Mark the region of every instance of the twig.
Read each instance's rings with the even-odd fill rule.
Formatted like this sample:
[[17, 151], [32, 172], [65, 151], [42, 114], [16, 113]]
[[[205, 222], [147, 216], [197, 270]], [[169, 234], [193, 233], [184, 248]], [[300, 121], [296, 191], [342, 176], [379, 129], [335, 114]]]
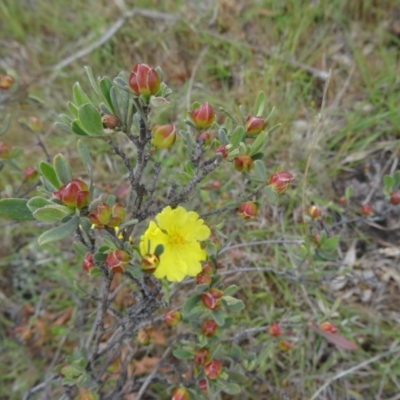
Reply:
[[54, 375], [50, 377], [43, 382], [30, 389], [26, 392], [25, 392], [23, 397], [22, 400], [29, 400], [31, 396], [32, 395], [37, 392], [45, 389], [50, 382], [59, 378], [59, 374], [54, 374]]

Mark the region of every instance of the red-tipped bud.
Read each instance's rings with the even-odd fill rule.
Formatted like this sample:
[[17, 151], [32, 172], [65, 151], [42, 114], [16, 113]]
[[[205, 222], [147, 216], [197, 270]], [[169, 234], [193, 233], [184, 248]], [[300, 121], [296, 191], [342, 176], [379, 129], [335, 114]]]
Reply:
[[253, 160], [249, 155], [245, 154], [244, 155], [238, 156], [234, 158], [234, 167], [237, 171], [242, 172], [248, 172], [252, 169], [254, 165], [254, 161]]
[[72, 208], [76, 208], [80, 209], [88, 205], [89, 201], [90, 194], [86, 183], [78, 179], [73, 179], [68, 183], [64, 185], [57, 191], [53, 193], [53, 197], [61, 201], [62, 204]]
[[226, 159], [228, 156], [228, 151], [226, 147], [227, 146], [220, 146], [215, 149], [215, 154], [223, 159]]
[[198, 350], [197, 350], [195, 354], [194, 355], [194, 363], [199, 366], [204, 364], [209, 361], [210, 357], [210, 351], [206, 348], [202, 348]]
[[38, 173], [36, 169], [35, 168], [31, 166], [26, 166], [23, 172], [24, 177], [26, 180], [26, 181], [30, 182], [34, 180], [38, 177]]
[[311, 237], [311, 241], [317, 246], [319, 246], [321, 244], [320, 241], [321, 233], [319, 232], [314, 233]]
[[37, 133], [41, 131], [42, 127], [42, 123], [40, 119], [38, 117], [34, 116], [30, 116], [28, 119], [28, 120], [27, 124], [32, 131]]
[[87, 253], [84, 258], [82, 265], [83, 270], [87, 272], [88, 274], [94, 267], [95, 269], [95, 265], [93, 257], [91, 253]]
[[209, 128], [215, 120], [215, 113], [213, 109], [209, 103], [206, 102], [191, 111], [190, 116], [193, 123], [198, 130], [203, 130]]
[[202, 294], [201, 297], [202, 302], [206, 308], [213, 310], [214, 310], [218, 309], [221, 305], [221, 300], [220, 300], [223, 295], [223, 293], [221, 290], [213, 288], [214, 289], [210, 289]]
[[265, 122], [264, 118], [256, 116], [250, 115], [246, 118], [246, 120], [245, 129], [247, 134], [250, 135], [256, 135], [260, 133], [264, 128], [265, 126]]
[[204, 321], [200, 329], [203, 334], [208, 337], [213, 337], [217, 331], [218, 325], [213, 319], [209, 319], [205, 321]]
[[313, 219], [317, 219], [321, 216], [321, 212], [320, 208], [314, 205], [313, 205], [309, 207], [308, 211], [308, 215]]
[[208, 285], [210, 284], [212, 280], [211, 276], [207, 275], [202, 272], [196, 276], [196, 285], [206, 284]]
[[98, 205], [96, 209], [91, 212], [88, 216], [89, 220], [94, 224], [97, 229], [103, 229], [105, 225], [107, 225], [110, 219], [111, 215], [111, 208], [108, 204], [104, 203], [102, 203]]
[[286, 340], [281, 340], [280, 342], [279, 340], [278, 346], [279, 350], [281, 350], [283, 352], [287, 352], [293, 347], [292, 343]]
[[278, 323], [274, 322], [272, 323], [271, 323], [269, 328], [269, 332], [272, 336], [277, 337], [281, 336], [282, 332], [280, 327]]
[[372, 205], [368, 204], [364, 204], [360, 206], [360, 211], [363, 216], [367, 216], [367, 217], [372, 215], [373, 211], [373, 209]]
[[276, 193], [283, 193], [288, 187], [290, 183], [294, 178], [292, 174], [288, 172], [280, 172], [272, 175], [269, 179], [269, 184]]
[[211, 142], [211, 136], [209, 132], [203, 132], [199, 135], [198, 139], [203, 142], [204, 145], [209, 145]]
[[122, 223], [126, 216], [126, 210], [120, 203], [116, 203], [112, 206], [111, 211], [111, 217], [107, 224], [107, 226], [113, 228], [117, 228]]
[[220, 361], [218, 360], [212, 360], [210, 361], [204, 365], [204, 370], [206, 377], [212, 380], [216, 379], [221, 375], [222, 371], [222, 365]]
[[129, 254], [126, 251], [122, 250], [115, 250], [110, 253], [107, 256], [105, 263], [110, 270], [114, 273], [123, 273], [127, 265], [131, 258]]
[[198, 381], [198, 386], [200, 390], [206, 393], [207, 393], [207, 381], [206, 379], [202, 379]]
[[146, 273], [150, 274], [154, 273], [160, 262], [160, 260], [158, 256], [154, 254], [147, 254], [145, 255], [144, 255], [141, 261], [141, 269]]
[[177, 310], [171, 310], [164, 314], [164, 322], [168, 325], [166, 326], [172, 327], [176, 326], [182, 319], [182, 314]]
[[147, 327], [139, 330], [137, 336], [137, 342], [141, 345], [147, 345], [150, 343], [151, 339], [152, 328], [151, 327]]
[[202, 272], [203, 274], [211, 276], [214, 275], [215, 269], [213, 263], [209, 261], [208, 261], [204, 263], [202, 267]]
[[246, 220], [252, 219], [257, 216], [258, 211], [258, 207], [255, 202], [250, 201], [249, 201], [242, 203], [238, 208], [238, 212], [240, 216]]
[[161, 82], [160, 76], [158, 74], [155, 69], [152, 68], [146, 64], [138, 64], [134, 66], [134, 67], [129, 77], [129, 85], [133, 92], [137, 95], [141, 95], [148, 96], [156, 94], [159, 89]]
[[153, 137], [151, 143], [156, 150], [169, 148], [173, 145], [176, 140], [177, 136], [176, 130], [174, 124], [167, 124], [165, 125], [155, 125], [152, 129], [152, 133]]
[[112, 114], [104, 114], [101, 119], [102, 121], [103, 127], [109, 129], [113, 130], [117, 128], [120, 124], [120, 120], [119, 119], [116, 115]]
[[14, 80], [11, 76], [7, 75], [4, 75], [0, 74], [0, 89], [3, 90], [7, 90], [11, 87], [14, 82]]
[[347, 202], [345, 197], [343, 196], [341, 196], [338, 200], [339, 204], [343, 206], [345, 206]]
[[186, 388], [181, 386], [175, 389], [174, 390], [172, 394], [172, 399], [170, 400], [189, 400], [190, 396], [189, 397], [189, 393]]
[[329, 333], [335, 334], [337, 331], [337, 327], [332, 323], [327, 321], [325, 322], [324, 322], [319, 325], [320, 329], [325, 331]]
[[8, 159], [10, 156], [10, 151], [8, 147], [5, 143], [5, 142], [0, 141], [0, 159]]
[[390, 194], [390, 202], [392, 205], [396, 205], [400, 204], [400, 190], [395, 190], [397, 191], [392, 191]]

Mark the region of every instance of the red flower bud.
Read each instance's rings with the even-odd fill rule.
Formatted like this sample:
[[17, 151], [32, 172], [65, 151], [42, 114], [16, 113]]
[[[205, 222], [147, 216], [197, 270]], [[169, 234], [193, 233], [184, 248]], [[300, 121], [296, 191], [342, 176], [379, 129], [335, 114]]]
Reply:
[[265, 124], [265, 122], [264, 118], [256, 116], [250, 115], [246, 118], [246, 120], [245, 129], [247, 134], [250, 135], [256, 135], [260, 133], [264, 128]]
[[158, 256], [154, 254], [145, 254], [141, 261], [141, 269], [146, 273], [153, 274], [156, 269], [159, 265], [160, 261]]
[[253, 168], [254, 164], [254, 162], [250, 156], [246, 154], [240, 156], [238, 156], [234, 158], [234, 167], [237, 171], [242, 172], [248, 172]]
[[203, 130], [209, 128], [215, 120], [215, 113], [213, 109], [209, 103], [206, 102], [191, 111], [190, 116], [193, 123], [198, 130]]
[[122, 223], [126, 216], [126, 211], [124, 207], [119, 203], [116, 203], [112, 206], [111, 211], [111, 217], [107, 224], [105, 224], [109, 227], [114, 228], [118, 227]]
[[270, 324], [269, 331], [270, 334], [275, 337], [279, 337], [282, 333], [281, 329], [278, 323], [277, 323], [274, 322]]
[[108, 204], [104, 203], [102, 203], [98, 205], [96, 209], [91, 212], [88, 216], [89, 220], [94, 224], [97, 229], [103, 229], [105, 225], [107, 225], [111, 216], [111, 208]]
[[289, 184], [294, 178], [292, 174], [288, 172], [280, 172], [272, 175], [269, 179], [269, 184], [276, 193], [283, 193], [288, 188]]
[[42, 124], [41, 120], [37, 117], [33, 116], [29, 116], [27, 124], [32, 131], [38, 133], [42, 128]]
[[0, 159], [8, 159], [10, 156], [10, 151], [8, 147], [5, 143], [5, 142], [0, 141]]
[[205, 284], [210, 284], [212, 280], [211, 276], [207, 275], [202, 272], [196, 276], [196, 285]]
[[390, 202], [392, 205], [396, 205], [400, 204], [400, 192], [399, 190], [395, 190], [390, 193]]
[[202, 379], [198, 381], [198, 385], [200, 390], [204, 392], [207, 392], [207, 381], [206, 379]]
[[164, 314], [164, 322], [168, 325], [166, 326], [172, 327], [176, 326], [181, 320], [182, 318], [182, 314], [177, 310], [171, 310]]
[[203, 334], [208, 337], [213, 337], [215, 334], [218, 327], [217, 323], [212, 319], [207, 319], [209, 320], [204, 321], [200, 329]]
[[211, 143], [211, 136], [209, 132], [203, 132], [199, 135], [198, 139], [203, 142], [204, 145], [207, 145]]
[[221, 300], [220, 300], [223, 294], [221, 290], [213, 288], [214, 289], [210, 289], [202, 294], [201, 297], [202, 302], [206, 308], [213, 310], [214, 310], [218, 309], [221, 305]]
[[308, 215], [313, 219], [317, 219], [321, 216], [321, 212], [320, 208], [314, 205], [313, 205], [309, 207], [308, 211]]
[[202, 365], [204, 365], [210, 358], [210, 351], [206, 348], [202, 348], [198, 350], [197, 350], [195, 354], [194, 355], [194, 363], [199, 366]]
[[337, 327], [332, 323], [327, 321], [325, 322], [324, 322], [319, 325], [320, 329], [325, 331], [329, 333], [335, 334], [337, 331]]
[[221, 155], [222, 159], [226, 159], [228, 156], [228, 151], [226, 147], [227, 146], [220, 146], [215, 149], [215, 154], [218, 155], [216, 156]]
[[190, 397], [188, 392], [187, 389], [181, 386], [175, 389], [172, 394], [172, 399], [170, 400], [189, 400]]
[[7, 75], [4, 75], [0, 74], [0, 89], [3, 90], [7, 90], [11, 87], [14, 82], [14, 80], [11, 76]]
[[104, 114], [101, 119], [102, 121], [103, 127], [109, 129], [113, 130], [117, 128], [120, 124], [119, 118], [116, 115], [112, 114]]
[[286, 340], [280, 340], [278, 344], [278, 348], [283, 352], [287, 352], [293, 347], [292, 343]]
[[360, 206], [360, 211], [363, 216], [368, 216], [372, 215], [373, 211], [373, 209], [372, 205], [368, 204], [365, 204]]
[[317, 232], [312, 235], [311, 240], [316, 246], [319, 246], [320, 244], [320, 239], [321, 233], [319, 232]]
[[131, 258], [129, 254], [126, 251], [122, 250], [115, 250], [110, 253], [107, 256], [105, 263], [110, 270], [114, 273], [123, 273], [126, 267]]
[[202, 267], [202, 273], [206, 275], [212, 276], [213, 275], [215, 270], [214, 267], [213, 263], [209, 261], [208, 261], [204, 263]]
[[88, 274], [94, 267], [95, 269], [95, 265], [93, 257], [91, 253], [87, 253], [84, 258], [82, 265], [83, 270], [87, 272]]
[[87, 184], [79, 179], [73, 179], [68, 183], [64, 185], [57, 191], [53, 193], [53, 197], [61, 201], [62, 204], [72, 208], [76, 208], [80, 209], [86, 206], [89, 202], [90, 193], [89, 193]]
[[31, 166], [26, 166], [23, 172], [23, 174], [25, 179], [29, 182], [30, 182], [36, 179], [38, 175], [38, 173], [35, 168]]
[[250, 201], [249, 201], [242, 203], [238, 208], [238, 212], [240, 216], [246, 220], [252, 219], [253, 218], [257, 216], [258, 211], [258, 207], [255, 202]]
[[152, 328], [151, 327], [147, 327], [139, 330], [137, 336], [137, 342], [141, 345], [148, 345], [150, 342], [151, 338]]
[[204, 365], [204, 370], [206, 377], [212, 380], [216, 379], [221, 375], [222, 371], [222, 365], [220, 361], [218, 360], [212, 360], [210, 361]]
[[346, 199], [343, 195], [342, 197], [340, 197], [338, 201], [340, 205], [344, 206], [345, 204], [346, 206]]
[[141, 95], [148, 96], [156, 94], [159, 89], [161, 82], [160, 76], [158, 74], [155, 70], [146, 64], [138, 64], [134, 66], [134, 67], [129, 77], [129, 85], [133, 92], [137, 95]]
[[152, 129], [152, 133], [153, 137], [151, 143], [155, 148], [156, 150], [169, 148], [173, 145], [176, 140], [177, 136], [176, 130], [174, 124], [169, 124], [165, 125], [155, 125]]

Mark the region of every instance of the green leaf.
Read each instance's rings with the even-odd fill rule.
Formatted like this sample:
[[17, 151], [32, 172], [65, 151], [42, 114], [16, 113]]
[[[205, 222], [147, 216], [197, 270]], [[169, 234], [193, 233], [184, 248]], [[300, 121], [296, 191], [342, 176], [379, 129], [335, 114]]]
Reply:
[[267, 172], [266, 168], [264, 164], [261, 160], [255, 160], [254, 163], [255, 170], [258, 177], [262, 182], [266, 182], [267, 180]]
[[194, 307], [199, 303], [201, 299], [201, 295], [195, 295], [186, 300], [186, 301], [182, 309], [182, 313], [184, 316], [190, 314]]
[[[234, 121], [237, 125], [240, 125], [240, 122], [227, 110], [222, 107], [220, 107], [219, 110], [228, 116], [230, 121]], [[227, 128], [227, 124], [226, 122], [226, 126]]]
[[102, 123], [100, 114], [96, 107], [92, 104], [85, 104], [79, 107], [79, 120], [84, 131], [88, 134], [94, 136], [103, 135], [104, 133], [103, 125]]
[[74, 103], [70, 102], [69, 101], [67, 105], [69, 110], [70, 111], [74, 118], [78, 118], [78, 108]]
[[80, 136], [88, 136], [88, 135], [83, 129], [79, 120], [77, 119], [72, 122], [71, 128], [73, 132], [74, 133]]
[[44, 222], [55, 222], [61, 220], [72, 213], [73, 211], [67, 207], [60, 205], [53, 204], [40, 208], [33, 212], [34, 219]]
[[53, 166], [59, 182], [63, 185], [66, 184], [72, 180], [72, 171], [68, 161], [67, 160], [63, 155], [59, 153], [54, 157], [53, 162]]
[[13, 147], [10, 152], [10, 154], [9, 158], [12, 159], [19, 157], [24, 153], [22, 148], [18, 147]]
[[61, 186], [57, 177], [57, 175], [52, 165], [46, 161], [42, 161], [39, 166], [39, 168], [44, 178], [46, 178], [51, 185], [56, 189], [57, 189]]
[[89, 175], [91, 178], [93, 175], [93, 170], [89, 151], [86, 145], [80, 140], [78, 140], [77, 145], [77, 149], [83, 164]]
[[328, 238], [321, 243], [321, 249], [328, 251], [331, 251], [337, 249], [339, 241], [339, 236], [333, 236], [329, 238]]
[[194, 353], [193, 349], [185, 348], [187, 349], [184, 348], [180, 349], [175, 349], [173, 352], [174, 357], [175, 357], [181, 360], [185, 360], [193, 358], [194, 354]]
[[263, 112], [264, 112], [265, 98], [265, 93], [262, 91], [260, 91], [257, 97], [255, 104], [254, 111], [254, 115], [258, 116], [262, 116]]
[[[242, 385], [248, 383], [248, 377], [240, 373], [233, 371], [226, 371], [228, 376], [229, 381], [231, 381]], [[241, 359], [240, 357], [239, 360]]]
[[223, 326], [225, 321], [225, 317], [223, 312], [222, 311], [218, 309], [219, 310], [215, 310], [212, 312], [212, 316], [215, 321], [219, 326]]
[[384, 187], [388, 189], [392, 188], [392, 187], [394, 183], [394, 179], [393, 177], [389, 175], [385, 175], [383, 179], [384, 183]]
[[244, 309], [246, 307], [245, 306], [242, 300], [229, 296], [223, 296], [222, 299], [228, 309], [233, 312], [238, 312]]
[[51, 201], [39, 196], [35, 196], [28, 201], [27, 206], [32, 213], [39, 209], [49, 205], [57, 205]]
[[218, 132], [218, 137], [221, 144], [222, 145], [227, 145], [229, 142], [226, 132], [222, 127]]
[[0, 125], [0, 136], [2, 136], [8, 129], [10, 125], [11, 118], [11, 114], [7, 114], [3, 120], [2, 123], [2, 125]]
[[107, 106], [111, 109], [112, 113], [115, 113], [111, 99], [110, 92], [111, 88], [113, 87], [113, 83], [109, 77], [106, 76], [99, 80], [99, 87], [104, 99]]
[[400, 187], [400, 171], [396, 171], [394, 174], [394, 178], [393, 189], [396, 190]]
[[239, 144], [239, 143], [243, 141], [245, 136], [245, 132], [243, 126], [237, 126], [230, 138], [230, 141], [234, 148], [236, 148]]
[[[91, 68], [87, 66], [84, 66], [85, 70], [89, 79], [89, 81], [92, 87], [96, 93], [99, 98], [102, 98], [102, 93], [99, 88], [98, 84], [94, 76]], [[104, 98], [103, 100], [105, 100]]]
[[228, 394], [233, 395], [239, 394], [241, 391], [241, 387], [237, 384], [232, 382], [228, 382], [220, 380], [218, 380], [217, 382], [216, 380], [216, 385], [220, 387], [222, 391]]
[[75, 231], [77, 227], [79, 222], [79, 216], [75, 216], [67, 222], [61, 225], [51, 229], [45, 232], [39, 236], [38, 241], [39, 245], [42, 245], [61, 240], [67, 237], [72, 235]]
[[225, 296], [229, 296], [233, 294], [239, 290], [239, 287], [237, 285], [233, 284], [234, 285], [230, 285], [228, 288], [224, 289], [224, 294]]
[[79, 107], [85, 104], [91, 103], [90, 99], [88, 97], [83, 90], [78, 82], [76, 82], [73, 87], [73, 94], [74, 100], [77, 106]]
[[263, 149], [266, 145], [267, 141], [267, 137], [268, 133], [263, 131], [262, 131], [255, 139], [253, 143], [251, 145], [250, 155], [251, 155], [255, 154]]
[[113, 107], [118, 118], [119, 118], [122, 125], [126, 125], [127, 121], [130, 99], [129, 93], [114, 86], [110, 89], [111, 102]]
[[0, 199], [0, 216], [9, 219], [16, 221], [27, 221], [34, 220], [32, 213], [27, 206], [28, 199], [8, 198], [6, 199]]

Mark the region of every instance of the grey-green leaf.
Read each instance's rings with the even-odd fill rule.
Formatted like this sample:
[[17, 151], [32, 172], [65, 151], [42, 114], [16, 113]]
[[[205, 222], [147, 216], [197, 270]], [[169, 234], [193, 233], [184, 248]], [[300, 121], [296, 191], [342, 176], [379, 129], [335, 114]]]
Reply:
[[77, 149], [81, 159], [90, 177], [94, 176], [93, 175], [93, 170], [89, 151], [86, 145], [80, 140], [78, 140], [77, 145]]
[[74, 100], [78, 107], [85, 104], [91, 103], [90, 99], [88, 97], [83, 90], [78, 82], [76, 82], [73, 87], [73, 94]]
[[254, 115], [258, 116], [262, 116], [264, 110], [265, 100], [265, 93], [262, 91], [260, 91], [258, 95], [255, 103], [254, 114]]
[[67, 222], [61, 225], [51, 229], [43, 233], [38, 239], [39, 245], [43, 245], [49, 243], [62, 240], [67, 237], [72, 235], [75, 231], [77, 227], [79, 222], [79, 216], [75, 216]]
[[90, 135], [98, 136], [99, 135], [103, 135], [104, 133], [101, 117], [99, 112], [93, 104], [85, 104], [79, 107], [79, 119], [81, 124], [84, 131]]
[[55, 188], [58, 189], [60, 186], [59, 179], [58, 181], [57, 175], [52, 165], [46, 161], [42, 161], [39, 166], [39, 168], [44, 178], [46, 178], [51, 185]]
[[73, 211], [67, 207], [60, 205], [52, 204], [38, 209], [33, 213], [34, 219], [44, 222], [54, 222], [59, 221], [72, 213]]
[[59, 182], [63, 185], [66, 184], [72, 180], [72, 171], [68, 161], [62, 154], [58, 154], [54, 157], [53, 162], [53, 166]]
[[0, 127], [0, 136], [2, 136], [8, 129], [10, 124], [11, 118], [11, 114], [7, 114], [4, 119], [1, 126]]
[[34, 220], [33, 216], [27, 205], [28, 199], [8, 198], [6, 199], [0, 199], [0, 216], [9, 219], [16, 221], [27, 221]]
[[39, 196], [36, 196], [32, 198], [27, 202], [27, 206], [32, 213], [39, 209], [49, 205], [54, 205], [56, 204], [51, 201]]

